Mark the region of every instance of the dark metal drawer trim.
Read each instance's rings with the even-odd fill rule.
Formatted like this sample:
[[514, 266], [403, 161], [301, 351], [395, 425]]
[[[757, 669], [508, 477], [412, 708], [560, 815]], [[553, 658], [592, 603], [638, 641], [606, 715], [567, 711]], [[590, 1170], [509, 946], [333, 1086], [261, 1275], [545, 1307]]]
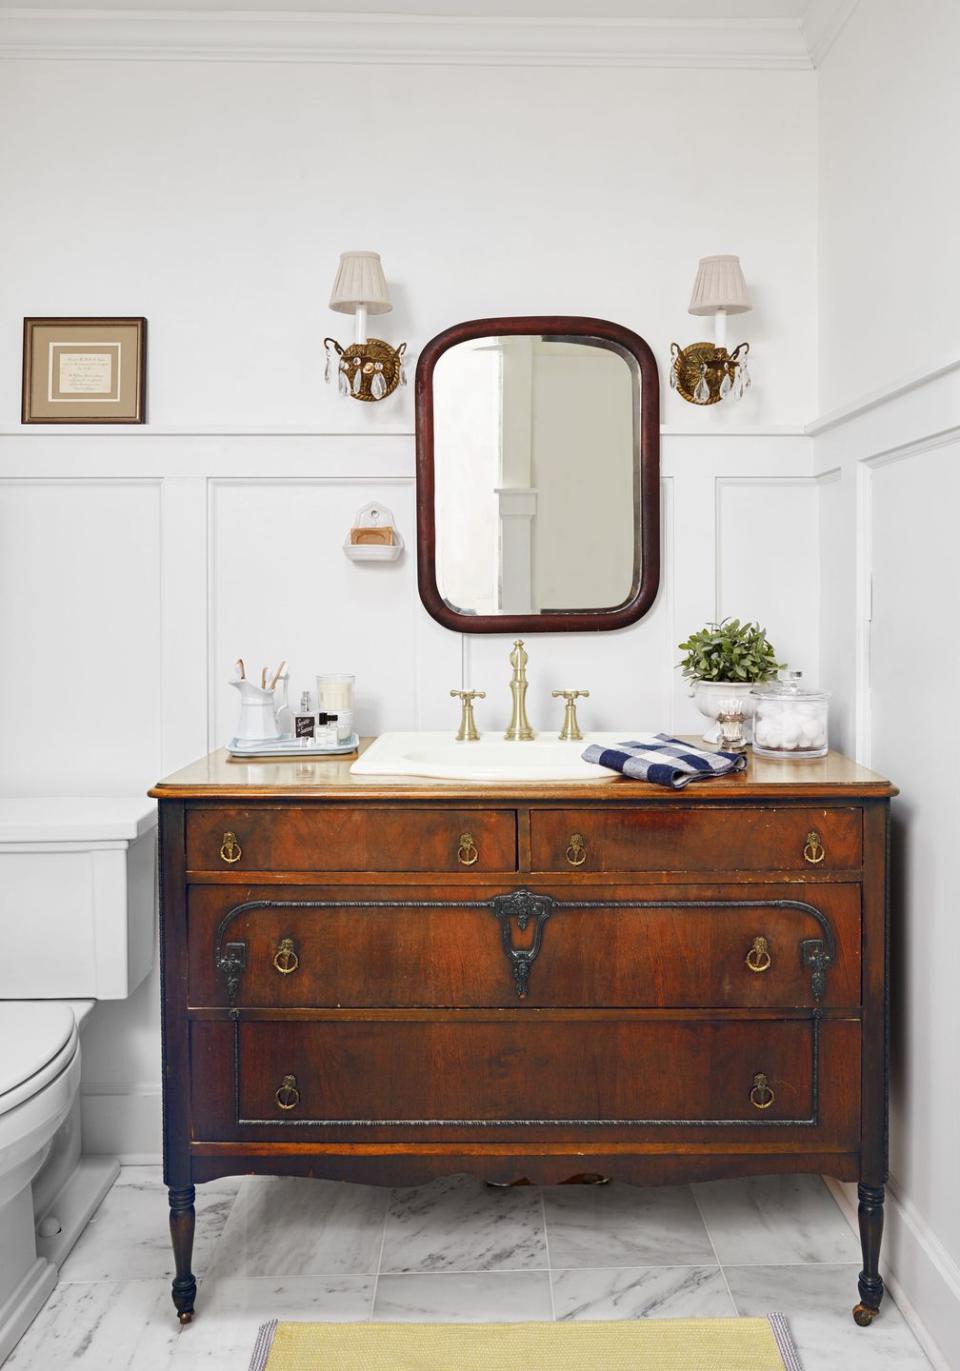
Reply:
[[241, 1117], [240, 1104], [240, 1010], [233, 1010], [234, 1035], [234, 1105], [235, 1123], [239, 1126], [278, 1128], [475, 1128], [479, 1129], [555, 1127], [657, 1127], [696, 1128], [726, 1127], [755, 1129], [793, 1127], [815, 1127], [819, 1125], [820, 1063], [820, 1036], [822, 1013], [818, 1008], [811, 1014], [811, 1081], [812, 1113], [807, 1118], [745, 1119], [588, 1118], [435, 1119], [294, 1119], [280, 1118], [262, 1119]]
[[[545, 923], [553, 913], [568, 910], [635, 910], [652, 909], [737, 911], [747, 909], [794, 909], [815, 918], [824, 936], [800, 941], [801, 964], [811, 969], [811, 989], [818, 1004], [825, 994], [827, 970], [836, 958], [836, 939], [828, 918], [811, 903], [795, 900], [672, 900], [594, 901], [562, 900], [521, 888], [483, 901], [450, 901], [386, 900], [364, 901], [338, 900], [311, 901], [267, 900], [244, 901], [228, 910], [219, 923], [215, 937], [214, 962], [223, 980], [228, 1005], [236, 1006], [246, 962], [247, 945], [241, 941], [224, 942], [231, 923], [241, 914], [258, 909], [305, 910], [335, 909], [357, 911], [372, 909], [415, 910], [419, 909], [490, 910], [500, 923], [502, 943], [519, 999], [526, 996], [532, 967], [542, 947]], [[530, 948], [515, 948], [512, 941], [512, 920], [522, 932], [531, 918], [535, 920], [535, 935]]]

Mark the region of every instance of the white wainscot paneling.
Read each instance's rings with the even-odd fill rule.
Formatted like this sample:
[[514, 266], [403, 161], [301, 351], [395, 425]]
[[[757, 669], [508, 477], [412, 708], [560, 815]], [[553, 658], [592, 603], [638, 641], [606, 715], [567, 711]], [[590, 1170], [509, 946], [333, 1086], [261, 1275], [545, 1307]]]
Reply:
[[[361, 734], [416, 726], [418, 716], [421, 641], [428, 643], [435, 670], [453, 686], [460, 680], [460, 649], [457, 635], [431, 633], [416, 590], [414, 489], [411, 481], [281, 480], [213, 481], [211, 494], [210, 639], [210, 746], [220, 746], [235, 733], [239, 697], [227, 683], [236, 657], [242, 656], [252, 677], [264, 663], [276, 666], [285, 656], [292, 666], [290, 704], [298, 703], [300, 690], [314, 688], [316, 673], [351, 672], [357, 676], [356, 723]], [[404, 554], [394, 563], [358, 563], [347, 559], [341, 546], [358, 509], [372, 499], [390, 506], [407, 545]]]
[[813, 479], [717, 479], [717, 533], [716, 616], [760, 621], [783, 662], [803, 671], [806, 681], [819, 685], [819, 518], [817, 485]]
[[[960, 655], [956, 624], [960, 584], [956, 564], [956, 511], [960, 502], [960, 439], [949, 445], [926, 447], [872, 466], [868, 507], [872, 554], [873, 600], [870, 630], [871, 764], [894, 779], [902, 791], [895, 807], [893, 952], [896, 975], [891, 1172], [897, 1191], [910, 1199], [916, 1229], [939, 1235], [940, 1283], [924, 1271], [922, 1283], [901, 1265], [912, 1258], [908, 1242], [890, 1250], [895, 1270], [951, 1366], [960, 1364], [960, 1334], [956, 1320], [956, 1296], [960, 1289], [960, 1194], [943, 1179], [953, 1174], [960, 1145], [960, 1122], [954, 1092], [939, 1086], [955, 1078], [956, 1043], [960, 1040], [960, 1005], [956, 989], [956, 968], [960, 962], [960, 926], [956, 918], [956, 871], [948, 855], [955, 849], [957, 804], [953, 767], [935, 761], [951, 743]], [[953, 1308], [943, 1295], [952, 1286]]]
[[160, 490], [157, 481], [14, 480], [0, 480], [0, 640], [4, 645], [5, 669], [0, 680], [0, 752], [3, 756], [2, 787], [6, 795], [137, 793], [153, 781], [159, 763], [161, 706], [160, 651]]

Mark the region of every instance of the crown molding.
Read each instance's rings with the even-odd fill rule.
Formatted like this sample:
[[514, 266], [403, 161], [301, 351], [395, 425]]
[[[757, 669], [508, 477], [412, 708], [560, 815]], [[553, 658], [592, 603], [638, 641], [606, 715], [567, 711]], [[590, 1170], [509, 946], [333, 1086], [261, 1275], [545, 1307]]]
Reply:
[[247, 12], [55, 10], [0, 7], [0, 59], [178, 60], [498, 66], [724, 68], [809, 70], [812, 66], [799, 20], [691, 20], [541, 19]]
[[810, 0], [801, 25], [804, 42], [813, 66], [819, 68], [858, 6], [860, 0]]

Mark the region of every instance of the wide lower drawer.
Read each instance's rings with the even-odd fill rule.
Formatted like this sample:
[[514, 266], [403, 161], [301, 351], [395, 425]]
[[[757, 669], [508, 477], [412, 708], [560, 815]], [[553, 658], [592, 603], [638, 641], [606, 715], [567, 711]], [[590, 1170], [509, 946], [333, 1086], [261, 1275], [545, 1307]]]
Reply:
[[651, 871], [699, 872], [716, 871], [799, 871], [819, 873], [859, 868], [862, 861], [862, 811], [855, 807], [840, 808], [694, 805], [688, 800], [678, 806], [664, 804], [585, 809], [571, 808], [533, 810], [530, 815], [532, 870], [540, 872], [578, 870], [582, 872]]
[[805, 1142], [826, 1142], [839, 1148], [855, 1145], [859, 1126], [859, 1025], [853, 1021], [784, 1020], [734, 1021], [516, 1016], [509, 1020], [459, 1019], [194, 1022], [191, 1027], [193, 1134], [198, 1139], [362, 1136], [368, 1134], [443, 1138], [453, 1134], [576, 1135], [584, 1130], [631, 1136], [716, 1132], [731, 1137], [803, 1132]]
[[516, 815], [514, 810], [400, 809], [379, 808], [366, 803], [361, 806], [326, 805], [311, 807], [206, 808], [187, 811], [186, 822], [187, 869], [270, 872], [333, 871], [391, 872], [446, 871], [494, 872], [517, 869]]
[[191, 1006], [294, 1007], [515, 1007], [520, 1000], [538, 1007], [854, 1007], [860, 1004], [860, 886], [855, 884], [642, 887], [635, 885], [524, 890], [487, 884], [478, 888], [408, 887], [299, 887], [294, 891], [268, 887], [193, 885], [189, 892], [189, 1002]]

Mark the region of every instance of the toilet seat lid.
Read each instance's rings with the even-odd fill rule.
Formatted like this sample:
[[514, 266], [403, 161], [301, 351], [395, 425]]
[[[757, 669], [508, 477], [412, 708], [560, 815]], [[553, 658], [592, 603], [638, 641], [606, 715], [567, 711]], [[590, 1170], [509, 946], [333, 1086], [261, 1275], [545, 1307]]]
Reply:
[[75, 1054], [78, 1034], [75, 1016], [71, 1005], [56, 1001], [0, 1001], [0, 1114], [38, 1092]]

